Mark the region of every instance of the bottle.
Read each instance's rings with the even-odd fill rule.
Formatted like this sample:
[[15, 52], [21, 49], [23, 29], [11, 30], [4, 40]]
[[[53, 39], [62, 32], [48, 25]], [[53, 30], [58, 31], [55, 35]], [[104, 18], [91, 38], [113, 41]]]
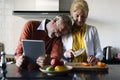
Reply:
[[5, 54], [6, 56], [5, 52], [2, 51], [1, 54], [1, 64], [2, 64], [1, 68], [2, 80], [5, 80], [7, 71], [6, 70], [7, 65], [6, 64], [6, 59]]

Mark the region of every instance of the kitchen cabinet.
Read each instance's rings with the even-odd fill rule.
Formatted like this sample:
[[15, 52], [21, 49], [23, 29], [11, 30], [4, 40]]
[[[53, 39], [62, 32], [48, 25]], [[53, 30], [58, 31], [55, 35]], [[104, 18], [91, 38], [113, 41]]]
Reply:
[[29, 10], [27, 11], [34, 10], [35, 10], [35, 7], [36, 3], [35, 5], [36, 0], [14, 0], [14, 11], [24, 11]]
[[53, 14], [51, 15], [64, 14], [68, 14], [69, 16], [69, 10], [72, 0], [15, 0], [14, 10], [13, 11], [13, 15], [46, 15], [51, 14], [49, 15]]
[[69, 10], [72, 0], [14, 0], [14, 11], [69, 11]]

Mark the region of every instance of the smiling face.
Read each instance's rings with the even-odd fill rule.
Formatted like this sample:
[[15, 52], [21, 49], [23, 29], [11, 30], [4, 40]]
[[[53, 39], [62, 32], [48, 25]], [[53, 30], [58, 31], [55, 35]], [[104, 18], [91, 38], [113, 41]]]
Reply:
[[74, 25], [80, 27], [84, 24], [88, 15], [89, 10], [87, 2], [83, 0], [77, 1], [79, 0], [75, 0], [75, 2], [74, 0], [71, 6], [70, 11], [70, 12], [74, 22]]
[[62, 23], [61, 23], [58, 25], [56, 25], [56, 20], [54, 19], [50, 21], [47, 25], [48, 36], [51, 38], [57, 37], [61, 37], [60, 36], [68, 33], [69, 31], [68, 27], [67, 27]]
[[88, 15], [85, 15], [84, 11], [78, 11], [80, 10], [73, 12], [71, 15], [74, 21], [74, 24], [77, 26], [81, 26], [85, 23], [87, 16]]

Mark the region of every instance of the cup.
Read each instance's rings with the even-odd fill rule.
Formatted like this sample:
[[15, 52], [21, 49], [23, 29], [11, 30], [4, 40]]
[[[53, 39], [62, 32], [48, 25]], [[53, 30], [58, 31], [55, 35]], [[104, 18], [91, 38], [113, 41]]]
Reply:
[[118, 53], [117, 56], [118, 59], [120, 59], [120, 53]]

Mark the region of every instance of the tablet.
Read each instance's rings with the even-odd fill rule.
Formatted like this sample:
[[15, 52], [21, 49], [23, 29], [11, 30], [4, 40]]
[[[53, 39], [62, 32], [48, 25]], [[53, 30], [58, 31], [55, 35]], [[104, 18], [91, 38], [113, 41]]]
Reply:
[[36, 59], [40, 56], [45, 54], [45, 44], [43, 40], [22, 40], [22, 44], [24, 55], [28, 58], [29, 62], [29, 63], [34, 64], [36, 63]]

